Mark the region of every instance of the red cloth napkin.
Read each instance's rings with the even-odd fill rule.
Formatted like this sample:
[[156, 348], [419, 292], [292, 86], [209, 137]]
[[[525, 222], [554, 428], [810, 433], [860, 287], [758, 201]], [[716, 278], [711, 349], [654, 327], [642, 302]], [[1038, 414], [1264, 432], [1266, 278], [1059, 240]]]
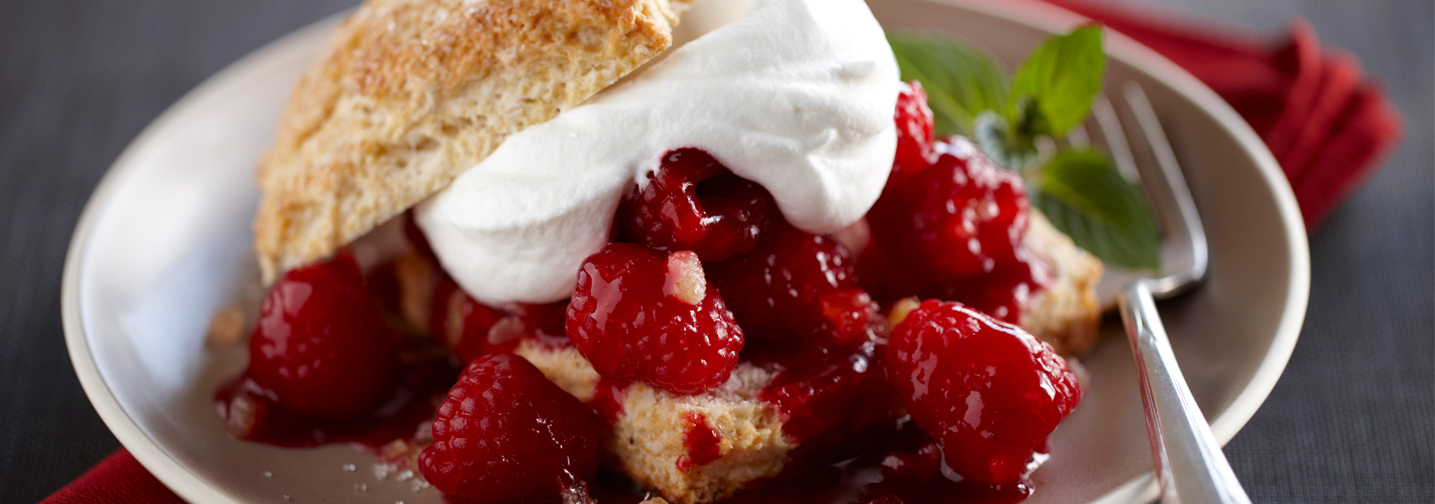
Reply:
[[185, 502], [177, 496], [152, 475], [126, 450], [122, 448], [107, 457], [79, 478], [44, 500], [42, 504], [108, 504], [113, 503], [136, 504], [181, 504]]
[[[1323, 52], [1310, 25], [1296, 20], [1289, 36], [1273, 44], [1236, 36], [1217, 35], [1128, 9], [1063, 0], [1044, 0], [1100, 22], [1158, 51], [1199, 78], [1229, 102], [1261, 135], [1282, 166], [1292, 186], [1308, 226], [1315, 225], [1377, 168], [1380, 159], [1396, 144], [1402, 132], [1401, 121], [1377, 85], [1365, 80], [1356, 59], [1340, 51]], [[47, 498], [43, 504], [88, 504], [111, 503], [154, 504], [183, 502], [142, 467], [125, 449], [115, 452], [76, 481]]]
[[1098, 5], [1074, 0], [1044, 0], [1102, 23], [1136, 40], [1167, 57], [1197, 77], [1233, 106], [1263, 139], [1281, 165], [1291, 185], [1308, 227], [1315, 227], [1357, 187], [1375, 171], [1384, 155], [1398, 142], [1402, 131], [1401, 119], [1376, 83], [1366, 80], [1355, 57], [1339, 50], [1323, 51], [1310, 24], [1296, 19], [1288, 36], [1273, 42], [1199, 29], [1124, 6]]

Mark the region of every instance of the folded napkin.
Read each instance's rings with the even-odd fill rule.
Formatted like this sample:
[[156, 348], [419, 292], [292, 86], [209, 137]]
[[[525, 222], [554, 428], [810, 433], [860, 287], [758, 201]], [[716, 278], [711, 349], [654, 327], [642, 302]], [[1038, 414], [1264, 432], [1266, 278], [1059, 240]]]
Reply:
[[108, 456], [98, 464], [76, 480], [44, 500], [42, 504], [181, 504], [185, 502], [177, 496], [152, 475], [126, 450], [122, 448]]
[[1068, 0], [1044, 0], [1095, 20], [1153, 49], [1187, 70], [1231, 104], [1263, 139], [1286, 173], [1309, 229], [1317, 225], [1377, 169], [1383, 156], [1398, 142], [1403, 127], [1398, 114], [1384, 96], [1379, 85], [1366, 79], [1356, 58], [1339, 50], [1323, 51], [1310, 24], [1296, 19], [1288, 36], [1272, 41], [1200, 29], [1128, 7]]
[[[1124, 7], [1103, 6], [1066, 0], [1044, 0], [1100, 22], [1158, 51], [1203, 81], [1234, 107], [1265, 140], [1289, 179], [1308, 226], [1315, 226], [1377, 168], [1380, 159], [1398, 142], [1401, 132], [1401, 121], [1377, 85], [1364, 79], [1358, 61], [1344, 52], [1322, 50], [1311, 26], [1298, 19], [1287, 38], [1267, 43], [1249, 37], [1218, 35]], [[87, 504], [112, 503], [154, 504], [183, 502], [141, 466], [125, 449], [113, 453], [77, 480], [44, 500], [43, 504]]]

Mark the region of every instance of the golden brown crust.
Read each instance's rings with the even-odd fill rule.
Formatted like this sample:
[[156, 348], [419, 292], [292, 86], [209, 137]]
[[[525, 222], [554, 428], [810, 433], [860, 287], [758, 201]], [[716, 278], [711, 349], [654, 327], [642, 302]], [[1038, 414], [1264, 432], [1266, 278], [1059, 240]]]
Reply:
[[485, 158], [510, 134], [545, 121], [582, 102], [669, 47], [677, 11], [688, 0], [369, 0], [337, 29], [328, 49], [300, 80], [280, 122], [273, 147], [261, 160], [258, 177], [263, 196], [255, 223], [255, 247], [266, 283], [280, 272], [323, 257], [448, 185], [456, 176]]
[[1085, 354], [1098, 340], [1101, 311], [1096, 292], [1103, 270], [1101, 262], [1075, 245], [1070, 238], [1060, 232], [1041, 213], [1033, 211], [1024, 241], [1028, 247], [1042, 257], [1053, 270], [1055, 281], [1034, 295], [1023, 309], [1020, 324], [1025, 330], [1052, 345], [1057, 352], [1064, 356], [1077, 356]]

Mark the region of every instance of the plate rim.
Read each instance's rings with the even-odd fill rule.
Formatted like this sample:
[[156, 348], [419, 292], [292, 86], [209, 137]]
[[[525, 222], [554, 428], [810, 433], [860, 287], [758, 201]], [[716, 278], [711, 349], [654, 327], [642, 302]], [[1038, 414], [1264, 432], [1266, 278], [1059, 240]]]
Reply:
[[[187, 110], [208, 97], [242, 84], [244, 75], [258, 73], [307, 51], [309, 39], [325, 40], [350, 9], [320, 19], [260, 47], [211, 76], [170, 105], [134, 138], [105, 172], [84, 207], [67, 248], [61, 282], [62, 325], [70, 360], [82, 387], [99, 416], [124, 447], [158, 479], [186, 501], [245, 504], [180, 463], [148, 436], [119, 404], [99, 370], [90, 348], [80, 309], [80, 274], [94, 222], [110, 202], [119, 182], [137, 165], [132, 161], [138, 150]], [[1285, 239], [1291, 251], [1292, 273], [1287, 286], [1290, 293], [1270, 346], [1250, 382], [1211, 425], [1214, 436], [1225, 446], [1258, 410], [1278, 382], [1294, 350], [1307, 310], [1311, 283], [1309, 249], [1304, 222], [1288, 182], [1271, 152], [1233, 108], [1188, 72], [1142, 44], [1115, 31], [1107, 31], [1106, 51], [1132, 64], [1132, 69], [1169, 87], [1195, 103], [1234, 136], [1239, 146], [1254, 159], [1258, 172], [1272, 189], [1279, 216], [1287, 231]], [[1048, 3], [1029, 0], [990, 2], [975, 0], [916, 0], [969, 10], [1048, 32], [1059, 32], [1091, 20]], [[1156, 497], [1154, 473], [1148, 472], [1117, 487], [1093, 502], [1150, 501]]]

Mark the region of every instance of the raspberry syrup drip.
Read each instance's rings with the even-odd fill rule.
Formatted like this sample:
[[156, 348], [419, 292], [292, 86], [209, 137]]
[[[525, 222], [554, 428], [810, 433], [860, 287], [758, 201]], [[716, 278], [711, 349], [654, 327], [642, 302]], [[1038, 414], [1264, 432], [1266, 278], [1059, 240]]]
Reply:
[[624, 402], [632, 382], [628, 379], [616, 379], [602, 378], [596, 388], [593, 399], [588, 403], [600, 419], [608, 425], [614, 425], [624, 412]]
[[720, 444], [722, 439], [721, 435], [709, 425], [705, 416], [695, 411], [689, 411], [685, 413], [684, 418], [689, 425], [683, 439], [687, 454], [679, 457], [676, 463], [679, 470], [686, 472], [693, 466], [704, 466], [721, 458]]

